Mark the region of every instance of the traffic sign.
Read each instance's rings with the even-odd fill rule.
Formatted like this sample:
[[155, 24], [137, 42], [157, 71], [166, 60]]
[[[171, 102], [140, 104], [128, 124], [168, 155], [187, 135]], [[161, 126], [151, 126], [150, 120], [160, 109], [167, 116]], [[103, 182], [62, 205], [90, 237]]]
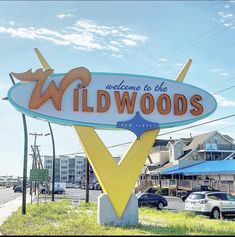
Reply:
[[30, 180], [33, 181], [48, 181], [48, 169], [31, 169], [30, 172]]

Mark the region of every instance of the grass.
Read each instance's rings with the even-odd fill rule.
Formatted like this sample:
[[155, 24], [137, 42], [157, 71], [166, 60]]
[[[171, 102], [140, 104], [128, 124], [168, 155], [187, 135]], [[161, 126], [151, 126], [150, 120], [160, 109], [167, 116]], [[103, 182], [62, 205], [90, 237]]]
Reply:
[[154, 209], [140, 208], [139, 214], [140, 224], [132, 227], [123, 227], [101, 226], [97, 225], [97, 205], [94, 203], [86, 204], [83, 202], [78, 206], [74, 208], [69, 200], [61, 201], [28, 205], [27, 208], [27, 215], [23, 216], [22, 217], [20, 209], [7, 219], [7, 220], [0, 228], [0, 232], [4, 235], [235, 235], [235, 223], [231, 221], [210, 220], [189, 212], [174, 213], [167, 211], [158, 211]]

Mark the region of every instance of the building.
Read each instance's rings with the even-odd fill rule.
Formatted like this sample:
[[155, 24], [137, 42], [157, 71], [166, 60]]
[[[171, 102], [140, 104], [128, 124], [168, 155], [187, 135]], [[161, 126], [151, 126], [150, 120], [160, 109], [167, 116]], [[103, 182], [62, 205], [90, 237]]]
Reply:
[[[85, 169], [85, 162], [86, 158], [82, 156], [76, 156], [72, 157], [68, 156], [56, 156], [55, 161], [55, 182], [61, 182], [72, 183], [81, 184], [84, 179]], [[51, 156], [44, 156], [44, 165], [45, 169], [48, 169], [50, 179], [52, 176], [52, 167], [53, 157]]]
[[[56, 156], [55, 159], [55, 182], [63, 182], [76, 184], [83, 185], [86, 183], [86, 173], [87, 159], [83, 156], [64, 156], [60, 155], [62, 156]], [[44, 158], [44, 168], [49, 170], [48, 171], [50, 180], [52, 177], [52, 166], [53, 158], [54, 157], [45, 155]], [[89, 166], [89, 183], [92, 184], [96, 183], [98, 181], [93, 170], [91, 166]], [[120, 157], [114, 157], [114, 158], [117, 163], [120, 161]]]
[[0, 186], [6, 186], [8, 185], [13, 187], [13, 186], [17, 184], [21, 184], [23, 179], [22, 177], [15, 177], [8, 175], [10, 176], [5, 175], [7, 176], [0, 176]]
[[[218, 180], [222, 183], [230, 184], [229, 189], [233, 191], [235, 176], [232, 172], [226, 173], [223, 166], [235, 159], [235, 147], [234, 140], [229, 136], [221, 134], [217, 131], [202, 134], [194, 137], [164, 140], [156, 140], [143, 168], [137, 183], [137, 191], [145, 191], [151, 187], [156, 188], [167, 189], [169, 193], [172, 191], [176, 192], [179, 189], [188, 189], [200, 182], [201, 183], [207, 183], [208, 179], [213, 180], [217, 180], [213, 183], [218, 183]], [[212, 170], [208, 173], [188, 173], [176, 171], [176, 169], [195, 167], [201, 163], [209, 162], [211, 161], [218, 161], [217, 165], [221, 164], [221, 169], [213, 170], [216, 166], [211, 166]], [[215, 172], [218, 176], [212, 176]], [[188, 180], [188, 184], [186, 185], [186, 180]], [[170, 170], [172, 172], [165, 172]]]
[[161, 140], [156, 140], [145, 164], [148, 165], [157, 165], [161, 167], [168, 163], [178, 163], [174, 161], [185, 160], [218, 160], [231, 159], [235, 158], [235, 145], [233, 139], [227, 135], [223, 135], [217, 131], [214, 131], [193, 137], [185, 138], [181, 138], [174, 140], [171, 139], [167, 140], [159, 139]]

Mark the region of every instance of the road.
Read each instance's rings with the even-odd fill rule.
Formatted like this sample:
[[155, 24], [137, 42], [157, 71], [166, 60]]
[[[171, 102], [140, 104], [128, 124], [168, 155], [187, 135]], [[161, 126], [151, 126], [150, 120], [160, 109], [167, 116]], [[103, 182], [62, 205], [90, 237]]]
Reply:
[[163, 209], [170, 210], [176, 212], [184, 211], [185, 209], [185, 204], [181, 199], [174, 197], [164, 197], [166, 198], [168, 202], [168, 206]]
[[[13, 200], [22, 195], [22, 193], [14, 193], [14, 190], [13, 192], [12, 188], [2, 188], [4, 189], [0, 189], [0, 205], [1, 205], [12, 200]], [[64, 197], [73, 199], [74, 194], [78, 194], [80, 199], [81, 200], [85, 200], [85, 197], [86, 193], [84, 189], [80, 189], [68, 188], [67, 187], [65, 196], [60, 194], [61, 195], [57, 195], [56, 193], [55, 197], [56, 199], [60, 198], [64, 198]], [[177, 198], [166, 197], [168, 202], [168, 206], [164, 209], [168, 209], [176, 212], [185, 210], [184, 209], [184, 202]], [[100, 196], [101, 192], [102, 191], [96, 190], [90, 190], [89, 193], [89, 199], [90, 201], [97, 202], [97, 198]], [[40, 199], [43, 199], [44, 195], [42, 195]], [[47, 199], [50, 199], [52, 197], [47, 197]]]
[[[166, 198], [168, 202], [168, 206], [163, 208], [165, 209], [163, 210], [169, 210], [175, 212], [179, 212], [184, 211], [185, 207], [185, 203], [180, 199], [175, 197], [164, 197]], [[10, 188], [3, 188], [5, 189], [0, 189], [0, 206], [3, 204], [15, 199], [21, 196], [23, 194], [21, 193], [14, 193], [14, 191]], [[65, 195], [61, 194], [55, 194], [55, 199], [60, 199], [67, 198], [72, 199], [75, 194], [79, 196], [80, 200], [85, 200], [86, 191], [82, 189], [71, 189], [67, 188], [66, 190], [66, 194]], [[89, 193], [89, 200], [93, 202], [97, 202], [97, 198], [101, 195], [101, 191], [95, 190], [90, 190]], [[40, 195], [40, 202], [44, 202], [45, 200], [44, 195]], [[233, 217], [226, 218], [226, 220], [235, 220], [233, 215]], [[51, 196], [47, 196], [47, 200], [51, 200]], [[37, 202], [37, 197], [35, 197], [33, 202]]]
[[17, 198], [21, 196], [23, 194], [18, 192], [16, 194], [12, 188], [1, 188], [0, 191], [0, 205], [1, 205]]
[[[184, 202], [181, 199], [173, 197], [166, 197], [166, 198], [168, 202], [168, 206], [165, 208], [163, 209], [167, 209], [176, 212], [184, 211], [185, 207], [185, 206]], [[81, 200], [85, 200], [85, 190], [81, 189], [68, 189], [67, 187], [66, 192], [66, 196], [70, 198], [73, 198], [73, 196], [75, 193], [79, 195], [80, 199]], [[97, 198], [100, 196], [101, 192], [101, 191], [94, 190], [90, 190], [89, 193], [89, 200], [92, 201], [97, 202]]]

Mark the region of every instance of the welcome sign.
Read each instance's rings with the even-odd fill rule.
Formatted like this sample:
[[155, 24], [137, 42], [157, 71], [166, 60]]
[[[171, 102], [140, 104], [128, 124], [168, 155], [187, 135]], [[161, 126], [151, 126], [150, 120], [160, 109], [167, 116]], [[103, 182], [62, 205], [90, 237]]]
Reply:
[[[108, 219], [102, 223], [114, 223], [118, 225], [123, 221], [127, 224], [124, 213], [128, 216], [136, 216], [135, 210], [139, 208], [137, 204], [130, 214], [127, 207], [137, 179], [141, 170], [161, 128], [177, 126], [190, 123], [206, 117], [216, 110], [216, 100], [206, 91], [182, 82], [191, 63], [191, 58], [185, 65], [175, 81], [163, 78], [129, 74], [92, 72], [83, 67], [79, 67], [62, 74], [55, 74], [39, 51], [34, 49], [43, 67], [34, 72], [30, 70], [23, 73], [11, 73], [21, 82], [11, 87], [8, 93], [8, 98], [11, 104], [21, 112], [33, 117], [60, 124], [73, 126], [79, 138], [80, 142], [102, 188], [104, 195], [106, 195], [114, 210], [109, 209], [107, 203], [103, 207], [100, 203], [106, 199], [102, 195], [98, 201], [98, 215]], [[94, 129], [127, 129], [135, 133], [137, 137], [117, 164], [114, 159]], [[111, 215], [103, 214], [107, 212]]]
[[123, 129], [127, 129], [135, 133], [138, 139], [144, 131], [183, 125], [197, 121], [213, 113], [216, 108], [216, 101], [213, 96], [203, 90], [188, 84], [176, 82], [172, 80], [162, 78], [129, 74], [107, 73], [90, 72], [89, 70], [83, 67], [77, 67], [64, 74], [54, 74], [52, 69], [45, 70], [39, 69], [34, 72], [30, 70], [23, 73], [12, 73], [14, 77], [21, 81], [10, 89], [8, 95], [10, 103], [22, 112], [30, 116], [56, 123], [68, 125], [74, 125], [87, 126], [96, 128]]

